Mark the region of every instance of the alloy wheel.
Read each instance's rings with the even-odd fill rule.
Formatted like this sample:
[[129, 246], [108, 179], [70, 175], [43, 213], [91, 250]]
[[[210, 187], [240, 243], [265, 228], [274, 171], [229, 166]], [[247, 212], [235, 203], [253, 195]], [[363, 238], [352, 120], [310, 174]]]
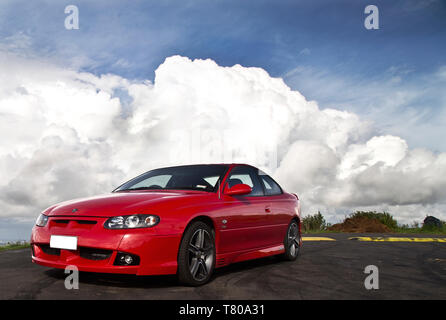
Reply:
[[206, 230], [202, 229], [197, 229], [192, 236], [189, 243], [188, 248], [188, 254], [189, 270], [192, 277], [197, 281], [202, 281], [208, 277], [208, 275], [211, 270], [214, 258], [214, 246], [211, 235]]
[[298, 256], [297, 255], [300, 247], [299, 240], [299, 232], [297, 224], [294, 221], [290, 226], [288, 232], [288, 241], [289, 251], [292, 257]]

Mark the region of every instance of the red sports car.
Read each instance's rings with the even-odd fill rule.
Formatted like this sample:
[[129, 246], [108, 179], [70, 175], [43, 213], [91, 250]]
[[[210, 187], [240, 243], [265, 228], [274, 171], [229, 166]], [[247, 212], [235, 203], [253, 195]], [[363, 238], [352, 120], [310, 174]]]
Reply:
[[300, 205], [297, 195], [287, 193], [269, 176], [252, 166], [241, 164], [212, 164], [179, 166], [151, 170], [125, 183], [109, 194], [64, 202], [50, 207], [40, 214], [32, 231], [32, 262], [50, 267], [59, 268], [74, 264], [81, 271], [119, 273], [143, 275], [177, 274], [182, 283], [190, 285], [201, 285], [209, 280], [214, 269], [236, 262], [280, 254], [287, 260], [296, 260], [301, 246], [300, 217]]

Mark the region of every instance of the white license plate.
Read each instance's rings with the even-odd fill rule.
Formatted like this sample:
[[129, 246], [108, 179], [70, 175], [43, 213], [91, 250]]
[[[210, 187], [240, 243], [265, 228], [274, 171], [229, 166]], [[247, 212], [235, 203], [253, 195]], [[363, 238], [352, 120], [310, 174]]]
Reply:
[[51, 235], [50, 240], [50, 247], [53, 248], [63, 249], [72, 250], [77, 250], [77, 237], [73, 236], [67, 236]]

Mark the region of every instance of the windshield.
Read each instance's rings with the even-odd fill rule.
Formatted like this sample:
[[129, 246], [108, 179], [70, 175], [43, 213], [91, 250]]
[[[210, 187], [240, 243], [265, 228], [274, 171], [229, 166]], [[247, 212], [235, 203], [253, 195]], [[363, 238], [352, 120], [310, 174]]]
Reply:
[[223, 178], [228, 168], [226, 165], [193, 165], [189, 166], [182, 166], [156, 169], [145, 173], [125, 183], [112, 192], [135, 190], [169, 190], [173, 189], [180, 190], [196, 190], [210, 192], [216, 192], [218, 188], [218, 184]]

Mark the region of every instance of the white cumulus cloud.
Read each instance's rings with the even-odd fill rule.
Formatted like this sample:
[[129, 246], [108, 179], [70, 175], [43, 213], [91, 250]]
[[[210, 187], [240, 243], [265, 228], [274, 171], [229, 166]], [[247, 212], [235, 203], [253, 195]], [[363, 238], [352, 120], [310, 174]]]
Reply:
[[178, 56], [169, 57], [156, 70], [154, 81], [134, 81], [115, 75], [96, 75], [67, 69], [0, 51], [0, 175], [0, 218], [34, 219], [40, 210], [58, 201], [110, 191], [116, 186], [135, 175], [155, 167], [183, 163], [206, 162], [246, 162], [263, 168], [275, 177], [288, 191], [298, 193], [303, 201], [305, 214], [324, 209], [332, 219], [350, 210], [367, 208], [390, 210], [403, 222], [422, 220], [425, 214], [434, 213], [443, 220], [446, 195], [446, 153], [436, 154], [426, 149], [411, 149], [402, 138], [390, 135], [375, 136], [372, 123], [363, 121], [353, 112], [319, 108], [316, 102], [307, 100], [302, 94], [289, 88], [282, 79], [270, 77], [264, 69], [239, 66], [221, 67], [211, 60], [192, 60]]

